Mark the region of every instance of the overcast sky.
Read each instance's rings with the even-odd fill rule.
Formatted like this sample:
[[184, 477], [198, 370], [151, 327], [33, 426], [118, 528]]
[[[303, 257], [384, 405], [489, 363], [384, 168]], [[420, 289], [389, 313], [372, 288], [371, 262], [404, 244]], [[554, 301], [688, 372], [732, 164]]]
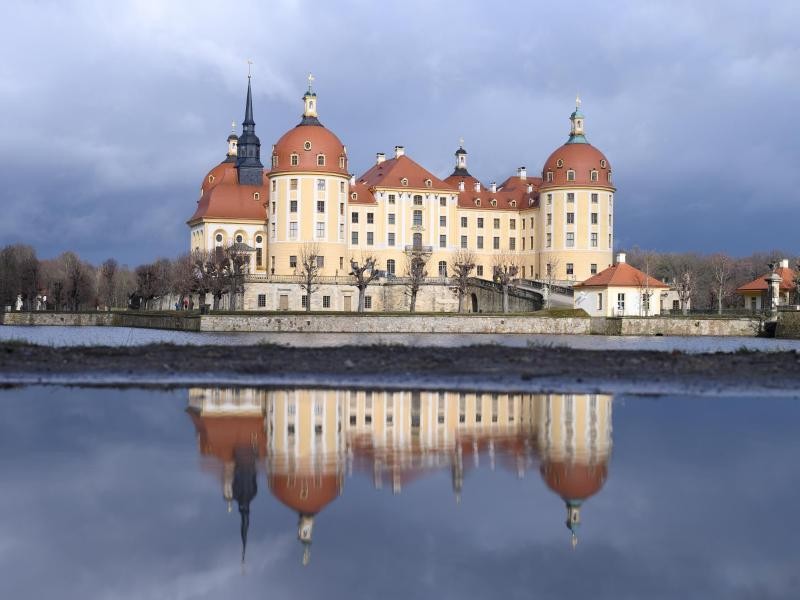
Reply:
[[242, 120], [248, 58], [253, 60], [255, 118], [265, 155], [280, 135], [298, 122], [307, 72], [315, 73], [321, 120], [346, 143], [357, 175], [371, 166], [375, 153], [405, 144], [408, 154], [439, 176], [448, 175], [460, 136], [465, 139], [471, 172], [486, 182], [501, 181], [522, 164], [537, 175], [548, 155], [566, 140], [575, 94], [581, 95], [589, 140], [611, 161], [617, 186], [616, 244], [664, 250], [726, 251], [738, 255], [780, 247], [800, 255], [797, 231], [800, 220], [800, 145], [794, 113], [800, 105], [800, 6], [795, 2], [583, 2], [557, 3], [406, 0], [399, 2], [159, 2], [22, 2], [5, 5], [0, 70], [0, 147], [3, 181], [0, 245], [16, 242], [32, 243], [45, 258], [71, 248], [93, 262], [113, 256], [132, 265], [188, 249], [187, 218], [193, 213], [202, 177], [223, 158], [231, 120]]

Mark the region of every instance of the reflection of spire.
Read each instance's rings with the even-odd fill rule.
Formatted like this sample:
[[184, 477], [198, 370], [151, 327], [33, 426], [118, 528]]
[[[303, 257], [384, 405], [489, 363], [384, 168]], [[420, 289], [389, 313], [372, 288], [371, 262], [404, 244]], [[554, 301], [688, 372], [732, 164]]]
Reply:
[[571, 542], [573, 549], [576, 547], [578, 542], [577, 531], [580, 525], [580, 510], [581, 502], [574, 500], [566, 500], [567, 514], [567, 519], [565, 524], [571, 533]]
[[307, 566], [310, 562], [312, 537], [313, 533], [314, 515], [299, 513], [298, 534], [298, 538], [301, 542], [303, 546], [303, 555], [302, 562], [303, 566]]
[[242, 544], [242, 563], [244, 563], [246, 550], [250, 511], [250, 503], [257, 493], [255, 454], [253, 448], [237, 448], [235, 452], [235, 464], [232, 488], [233, 496], [238, 504], [240, 515], [240, 529]]

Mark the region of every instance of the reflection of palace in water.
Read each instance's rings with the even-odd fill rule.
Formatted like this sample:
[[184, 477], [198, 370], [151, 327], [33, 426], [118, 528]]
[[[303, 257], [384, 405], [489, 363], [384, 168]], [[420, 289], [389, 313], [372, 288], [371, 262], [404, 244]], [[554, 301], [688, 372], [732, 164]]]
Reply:
[[599, 491], [605, 482], [610, 451], [612, 397], [608, 395], [520, 394], [408, 391], [317, 390], [313, 389], [270, 390], [245, 388], [197, 389], [189, 390], [189, 413], [197, 430], [201, 454], [210, 459], [205, 465], [219, 474], [224, 497], [230, 510], [235, 499], [240, 515], [244, 559], [251, 502], [257, 494], [257, 473], [263, 469], [271, 495], [298, 514], [298, 537], [304, 547], [303, 564], [308, 564], [315, 518], [343, 492], [345, 476], [357, 471], [369, 474], [376, 488], [388, 487], [397, 494], [410, 482], [430, 472], [449, 469], [456, 501], [460, 501], [466, 472], [487, 460], [492, 468], [498, 464], [522, 476], [537, 464], [545, 484], [565, 501], [567, 512], [567, 525], [576, 544], [582, 502]]

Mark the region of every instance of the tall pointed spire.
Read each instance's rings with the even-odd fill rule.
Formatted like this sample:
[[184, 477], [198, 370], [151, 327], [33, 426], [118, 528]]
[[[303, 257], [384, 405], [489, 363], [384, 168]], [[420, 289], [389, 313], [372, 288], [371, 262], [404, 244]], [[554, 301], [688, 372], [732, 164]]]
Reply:
[[248, 80], [245, 113], [245, 117], [242, 123], [242, 133], [238, 140], [237, 151], [237, 167], [239, 175], [239, 183], [243, 185], [263, 185], [263, 165], [260, 160], [260, 141], [255, 132], [255, 122], [253, 116], [252, 94], [251, 87], [251, 77], [248, 73]]
[[240, 530], [242, 545], [241, 561], [245, 562], [246, 549], [249, 526], [250, 504], [257, 492], [255, 453], [251, 448], [236, 448], [235, 453], [235, 465], [232, 486], [232, 495], [237, 500], [240, 516]]

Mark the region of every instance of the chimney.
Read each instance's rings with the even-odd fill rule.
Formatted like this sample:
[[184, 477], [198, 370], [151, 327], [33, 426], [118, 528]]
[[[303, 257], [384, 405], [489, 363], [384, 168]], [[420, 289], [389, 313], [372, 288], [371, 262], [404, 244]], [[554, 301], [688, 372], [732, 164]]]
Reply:
[[616, 263], [618, 264], [622, 264], [626, 262], [626, 254], [622, 252], [621, 252], [617, 254], [616, 259]]
[[526, 166], [522, 166], [517, 169], [518, 177], [522, 180], [526, 180], [527, 176]]
[[480, 182], [475, 182], [474, 185], [474, 191], [476, 192], [480, 192]]
[[383, 153], [377, 153], [376, 156], [376, 164], [378, 165], [385, 161], [385, 154]]
[[398, 158], [405, 155], [405, 150], [403, 146], [395, 146], [394, 150], [395, 152], [395, 158]]
[[497, 191], [497, 187], [496, 182], [492, 182], [490, 188], [492, 193], [496, 193]]
[[458, 188], [460, 192], [466, 191], [465, 190], [465, 184], [463, 180], [461, 180], [460, 182], [459, 180]]
[[350, 177], [350, 186], [355, 186], [356, 182], [356, 179], [355, 174], [351, 174]]
[[789, 268], [789, 260], [787, 259], [782, 259], [780, 262], [780, 267], [783, 268]]
[[533, 186], [532, 184], [528, 184], [527, 187], [527, 193], [529, 193], [529, 194], [533, 192]]

